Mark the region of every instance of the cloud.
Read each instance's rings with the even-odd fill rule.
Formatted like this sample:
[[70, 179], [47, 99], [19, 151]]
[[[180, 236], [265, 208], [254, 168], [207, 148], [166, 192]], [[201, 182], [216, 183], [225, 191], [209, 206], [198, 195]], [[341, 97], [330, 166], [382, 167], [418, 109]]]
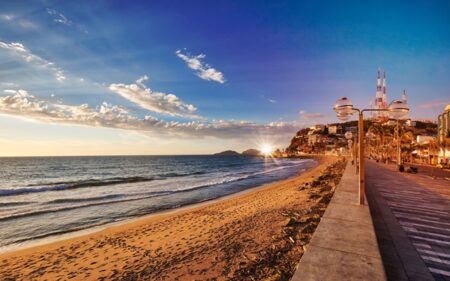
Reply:
[[4, 21], [10, 21], [14, 20], [15, 17], [11, 14], [1, 14], [0, 17], [1, 20]]
[[205, 58], [205, 54], [201, 54], [196, 56], [193, 56], [189, 54], [183, 54], [181, 50], [177, 50], [176, 55], [184, 61], [185, 61], [188, 67], [196, 71], [196, 75], [202, 79], [210, 81], [214, 81], [223, 84], [225, 80], [223, 73], [213, 68], [207, 64], [201, 61]]
[[128, 112], [125, 108], [104, 103], [96, 108], [93, 108], [86, 104], [75, 106], [40, 99], [21, 89], [22, 90], [7, 90], [8, 96], [0, 97], [0, 113], [43, 122], [65, 124], [71, 124], [98, 127], [113, 128], [136, 131], [136, 132], [156, 134], [160, 136], [200, 138], [209, 137], [219, 138], [236, 139], [251, 136], [265, 135], [269, 136], [282, 135], [290, 135], [299, 129], [295, 123], [279, 122], [274, 122], [267, 124], [258, 124], [253, 122], [232, 120], [226, 121], [222, 120], [181, 122], [173, 121], [164, 121], [149, 115], [142, 118], [138, 118]]
[[74, 22], [70, 20], [63, 14], [53, 9], [47, 8], [47, 12], [52, 18], [54, 22], [60, 24], [64, 25], [68, 27], [73, 27], [77, 29], [79, 31], [87, 34], [88, 32], [84, 25], [74, 23]]
[[52, 16], [54, 22], [62, 24], [67, 26], [71, 26], [73, 24], [66, 16], [59, 12], [53, 9], [51, 9], [47, 8], [47, 13]]
[[10, 82], [0, 82], [1, 87], [2, 86], [11, 87], [17, 87], [17, 84]]
[[16, 55], [20, 56], [24, 61], [30, 64], [47, 69], [52, 72], [54, 76], [59, 82], [63, 82], [66, 78], [64, 71], [60, 68], [55, 65], [54, 63], [34, 54], [21, 43], [15, 42], [7, 43], [0, 41], [0, 48], [5, 49], [11, 52]]
[[39, 26], [35, 23], [27, 19], [19, 18], [12, 14], [0, 14], [0, 21], [1, 21], [13, 24], [21, 27], [24, 29], [35, 30], [39, 29]]
[[277, 101], [273, 99], [269, 98], [264, 95], [259, 96], [264, 99], [270, 103], [277, 103]]
[[187, 104], [181, 101], [176, 95], [153, 91], [144, 84], [144, 81], [148, 80], [148, 76], [144, 74], [144, 76], [135, 81], [135, 83], [127, 84], [118, 83], [109, 85], [109, 89], [126, 99], [140, 106], [141, 107], [154, 112], [175, 116], [191, 118], [202, 118], [199, 116], [193, 113], [198, 109], [191, 104]]
[[425, 109], [440, 108], [444, 109], [446, 105], [450, 104], [450, 103], [447, 99], [447, 101], [443, 100], [432, 100], [432, 101], [424, 103], [420, 103], [422, 104], [418, 105], [418, 108]]
[[300, 118], [303, 120], [310, 120], [324, 118], [325, 116], [324, 114], [320, 113], [307, 113], [306, 111], [302, 110], [300, 111], [299, 112]]

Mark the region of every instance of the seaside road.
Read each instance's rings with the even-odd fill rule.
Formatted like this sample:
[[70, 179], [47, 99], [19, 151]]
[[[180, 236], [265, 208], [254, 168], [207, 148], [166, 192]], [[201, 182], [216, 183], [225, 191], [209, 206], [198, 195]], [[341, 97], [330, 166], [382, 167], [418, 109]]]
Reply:
[[388, 280], [450, 280], [450, 182], [445, 179], [435, 179], [421, 175], [415, 175], [397, 172], [392, 167], [366, 160], [366, 191], [373, 219], [376, 234]]

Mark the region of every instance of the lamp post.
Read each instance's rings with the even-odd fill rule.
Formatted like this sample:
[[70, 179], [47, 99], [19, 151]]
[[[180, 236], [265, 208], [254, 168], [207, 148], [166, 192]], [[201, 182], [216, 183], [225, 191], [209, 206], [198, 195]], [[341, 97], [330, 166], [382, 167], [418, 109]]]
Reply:
[[403, 117], [409, 112], [409, 108], [406, 103], [400, 100], [393, 100], [389, 106], [390, 117], [391, 117], [396, 120], [397, 142], [397, 168], [402, 172], [401, 145], [399, 127], [399, 120]]
[[390, 104], [388, 109], [360, 109], [353, 107], [351, 100], [346, 97], [343, 97], [337, 100], [333, 108], [336, 112], [338, 119], [342, 121], [346, 121], [350, 119], [354, 112], [358, 112], [358, 151], [359, 173], [359, 199], [358, 201], [360, 205], [363, 205], [365, 200], [365, 185], [364, 150], [364, 137], [363, 114], [366, 111], [388, 111], [395, 119], [395, 117], [399, 118], [405, 115], [409, 112], [409, 108], [405, 102], [399, 100], [395, 100]]
[[348, 147], [352, 161], [352, 166], [355, 160], [354, 153], [352, 152], [353, 148], [352, 146], [353, 142], [352, 137], [353, 139], [353, 135], [352, 132], [348, 131], [344, 134], [344, 135], [347, 140], [348, 143]]

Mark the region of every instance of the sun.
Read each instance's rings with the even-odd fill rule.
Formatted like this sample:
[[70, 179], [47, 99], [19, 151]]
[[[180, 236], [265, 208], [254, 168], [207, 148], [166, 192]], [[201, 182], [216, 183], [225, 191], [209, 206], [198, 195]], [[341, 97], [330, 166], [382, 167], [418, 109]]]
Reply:
[[260, 150], [262, 154], [266, 156], [271, 154], [273, 151], [273, 150], [272, 146], [266, 143], [265, 143], [261, 145]]

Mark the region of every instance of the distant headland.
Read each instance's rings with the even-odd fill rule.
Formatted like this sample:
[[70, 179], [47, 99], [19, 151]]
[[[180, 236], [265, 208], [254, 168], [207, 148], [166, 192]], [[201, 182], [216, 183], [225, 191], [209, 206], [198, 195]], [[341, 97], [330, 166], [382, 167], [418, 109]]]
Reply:
[[256, 149], [249, 149], [247, 150], [246, 150], [241, 153], [237, 152], [233, 150], [228, 150], [221, 152], [213, 154], [213, 155], [218, 156], [262, 156], [262, 152]]

